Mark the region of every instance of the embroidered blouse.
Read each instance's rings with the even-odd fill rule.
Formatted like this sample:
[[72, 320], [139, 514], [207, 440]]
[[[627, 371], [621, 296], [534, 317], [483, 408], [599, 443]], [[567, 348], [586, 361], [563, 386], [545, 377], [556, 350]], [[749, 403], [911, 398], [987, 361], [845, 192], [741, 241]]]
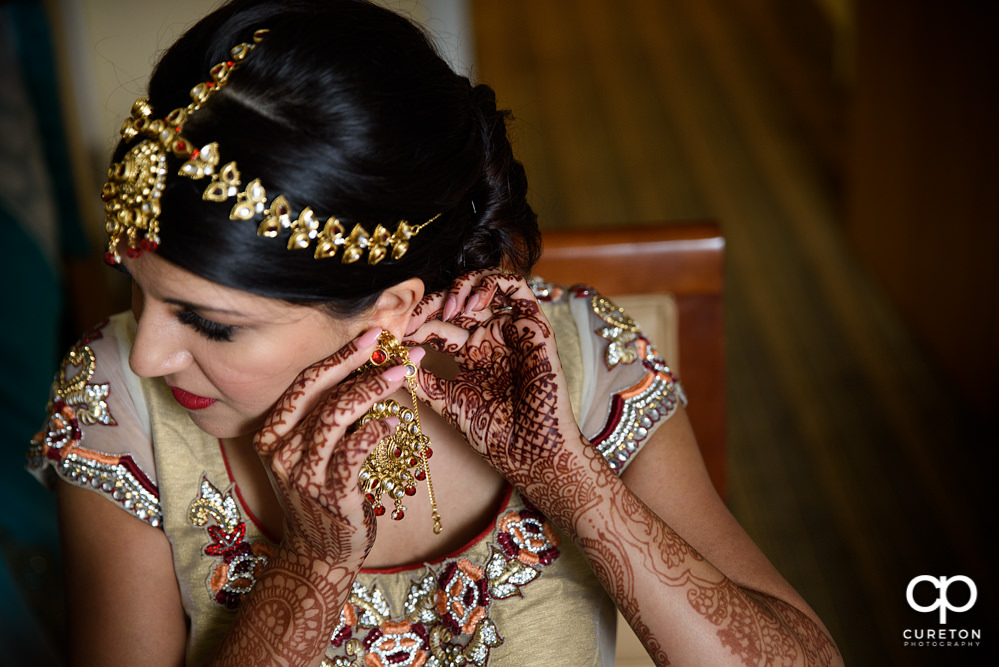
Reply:
[[[138, 519], [163, 530], [171, 543], [182, 600], [189, 622], [188, 665], [203, 664], [224, 636], [244, 596], [248, 593], [276, 548], [243, 502], [217, 440], [197, 428], [160, 379], [139, 379], [128, 368], [128, 353], [135, 334], [135, 321], [125, 312], [85, 335], [67, 354], [54, 381], [47, 422], [28, 448], [28, 469], [49, 485], [57, 479], [98, 492]], [[538, 664], [609, 665], [613, 663], [615, 610], [581, 555], [537, 510], [511, 489], [492, 523], [467, 545], [439, 560], [384, 570], [362, 570], [343, 609], [323, 663], [327, 667], [427, 667]], [[583, 432], [617, 472], [623, 471], [654, 430], [686, 400], [678, 382], [632, 319], [592, 289], [579, 286], [566, 289], [536, 280], [531, 285], [553, 327], [576, 418]]]

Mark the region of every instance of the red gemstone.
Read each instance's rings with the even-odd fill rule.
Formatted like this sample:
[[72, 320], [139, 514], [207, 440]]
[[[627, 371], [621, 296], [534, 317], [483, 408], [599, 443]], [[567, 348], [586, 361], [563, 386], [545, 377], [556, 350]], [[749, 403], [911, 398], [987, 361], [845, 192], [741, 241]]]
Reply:
[[127, 250], [127, 256], [133, 259], [137, 258], [142, 255], [142, 250], [139, 248], [129, 247]]
[[104, 256], [104, 260], [106, 264], [113, 266], [118, 264], [118, 262], [115, 258], [115, 254], [110, 251], [107, 251]]
[[381, 516], [385, 514], [386, 510], [384, 506], [380, 504], [374, 505], [373, 509], [375, 516]]
[[426, 475], [425, 471], [421, 469], [416, 473], [415, 478], [419, 481], [423, 481], [426, 479]]
[[142, 238], [139, 243], [139, 246], [142, 251], [150, 251], [155, 249], [155, 245], [147, 238]]
[[372, 353], [370, 359], [373, 364], [379, 365], [383, 364], [387, 360], [388, 356], [384, 350], [380, 348], [376, 348]]
[[398, 521], [404, 519], [404, 511], [401, 509], [395, 509], [392, 514], [392, 519]]
[[433, 454], [433, 450], [428, 446], [427, 445], [424, 449], [424, 455], [425, 459], [427, 459], [431, 458]]
[[406, 495], [411, 496], [415, 495], [416, 491], [417, 490], [415, 486], [408, 486], [404, 489]]
[[403, 452], [401, 448], [400, 447], [396, 447], [393, 451], [393, 455], [396, 459], [401, 457]]
[[371, 493], [366, 493], [365, 496], [366, 500], [373, 505], [374, 505], [375, 501], [375, 496]]

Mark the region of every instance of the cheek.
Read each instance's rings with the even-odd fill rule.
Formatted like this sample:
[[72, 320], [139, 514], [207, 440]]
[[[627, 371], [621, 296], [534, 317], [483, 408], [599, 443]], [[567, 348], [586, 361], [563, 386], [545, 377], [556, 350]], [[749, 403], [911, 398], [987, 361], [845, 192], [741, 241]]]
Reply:
[[268, 408], [276, 402], [302, 370], [313, 361], [305, 362], [296, 355], [260, 353], [260, 354], [240, 355], [241, 360], [228, 360], [222, 364], [219, 359], [205, 367], [205, 371], [213, 385], [236, 407], [244, 407], [251, 410], [262, 410]]

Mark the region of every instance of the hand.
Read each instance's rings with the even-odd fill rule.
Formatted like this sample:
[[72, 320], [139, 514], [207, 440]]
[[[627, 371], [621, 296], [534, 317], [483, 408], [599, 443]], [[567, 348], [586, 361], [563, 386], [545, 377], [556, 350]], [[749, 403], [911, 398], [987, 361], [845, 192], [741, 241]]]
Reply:
[[[378, 442], [394, 431], [396, 420], [374, 420], [352, 432], [350, 428], [374, 403], [387, 397], [401, 386], [405, 371], [404, 367], [374, 368], [352, 378], [351, 373], [366, 362], [375, 346], [379, 330], [374, 328], [348, 344], [332, 356], [305, 369], [286, 391], [254, 439], [254, 447], [266, 465], [285, 515], [284, 546], [301, 556], [336, 564], [361, 564], [375, 540], [376, 526], [373, 511], [358, 489], [357, 478], [362, 463]], [[410, 356], [415, 363], [422, 357], [422, 350]]]
[[427, 321], [438, 318], [444, 323], [457, 316], [462, 317], [481, 312], [490, 302], [495, 294], [496, 284], [486, 279], [492, 276], [509, 274], [499, 269], [483, 269], [464, 274], [448, 289], [426, 295], [413, 311], [406, 335], [410, 335]]
[[[427, 319], [407, 339], [451, 356], [458, 365], [458, 372], [452, 379], [444, 379], [422, 369], [417, 374], [419, 396], [466, 436], [472, 446], [498, 471], [523, 490], [542, 474], [536, 467], [546, 465], [567, 442], [580, 442], [581, 438], [571, 410], [552, 330], [526, 282], [520, 277], [492, 272], [483, 275], [473, 274], [461, 280], [474, 284], [477, 294], [489, 294], [489, 302], [471, 311], [462, 313], [449, 322]], [[458, 285], [458, 293], [467, 293], [464, 285]]]

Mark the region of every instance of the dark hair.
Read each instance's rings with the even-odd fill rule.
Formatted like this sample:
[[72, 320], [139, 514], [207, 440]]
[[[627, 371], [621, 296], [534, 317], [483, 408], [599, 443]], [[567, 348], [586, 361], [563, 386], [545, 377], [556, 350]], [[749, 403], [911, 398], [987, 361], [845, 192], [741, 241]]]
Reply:
[[[266, 27], [270, 31], [230, 78], [228, 83], [185, 123], [182, 134], [197, 146], [217, 141], [222, 164], [236, 160], [243, 182], [259, 177], [271, 198], [281, 193], [287, 197], [294, 215], [309, 205], [321, 221], [334, 214], [349, 229], [359, 222], [370, 232], [379, 223], [393, 231], [401, 218], [415, 225], [442, 214], [413, 238], [406, 256], [370, 267], [364, 260], [346, 265], [338, 258], [316, 260], [311, 250], [287, 250], [287, 231], [276, 239], [256, 235], [259, 220], [230, 221], [231, 200], [224, 204], [201, 200], [207, 182], [175, 176], [180, 160], [172, 157], [161, 201], [159, 256], [213, 282], [296, 303], [323, 303], [336, 312], [349, 315], [368, 307], [383, 289], [415, 276], [423, 280], [428, 292], [443, 289], [464, 271], [497, 266], [527, 274], [541, 250], [535, 213], [526, 202], [526, 175], [514, 157], [506, 135], [507, 111], [497, 110], [493, 91], [451, 71], [422, 30], [407, 19], [363, 0], [233, 0], [200, 21], [164, 53], [151, 78], [149, 96], [156, 118], [190, 102], [189, 92], [238, 43], [251, 42], [254, 31]], [[129, 148], [121, 142], [115, 160]]]

